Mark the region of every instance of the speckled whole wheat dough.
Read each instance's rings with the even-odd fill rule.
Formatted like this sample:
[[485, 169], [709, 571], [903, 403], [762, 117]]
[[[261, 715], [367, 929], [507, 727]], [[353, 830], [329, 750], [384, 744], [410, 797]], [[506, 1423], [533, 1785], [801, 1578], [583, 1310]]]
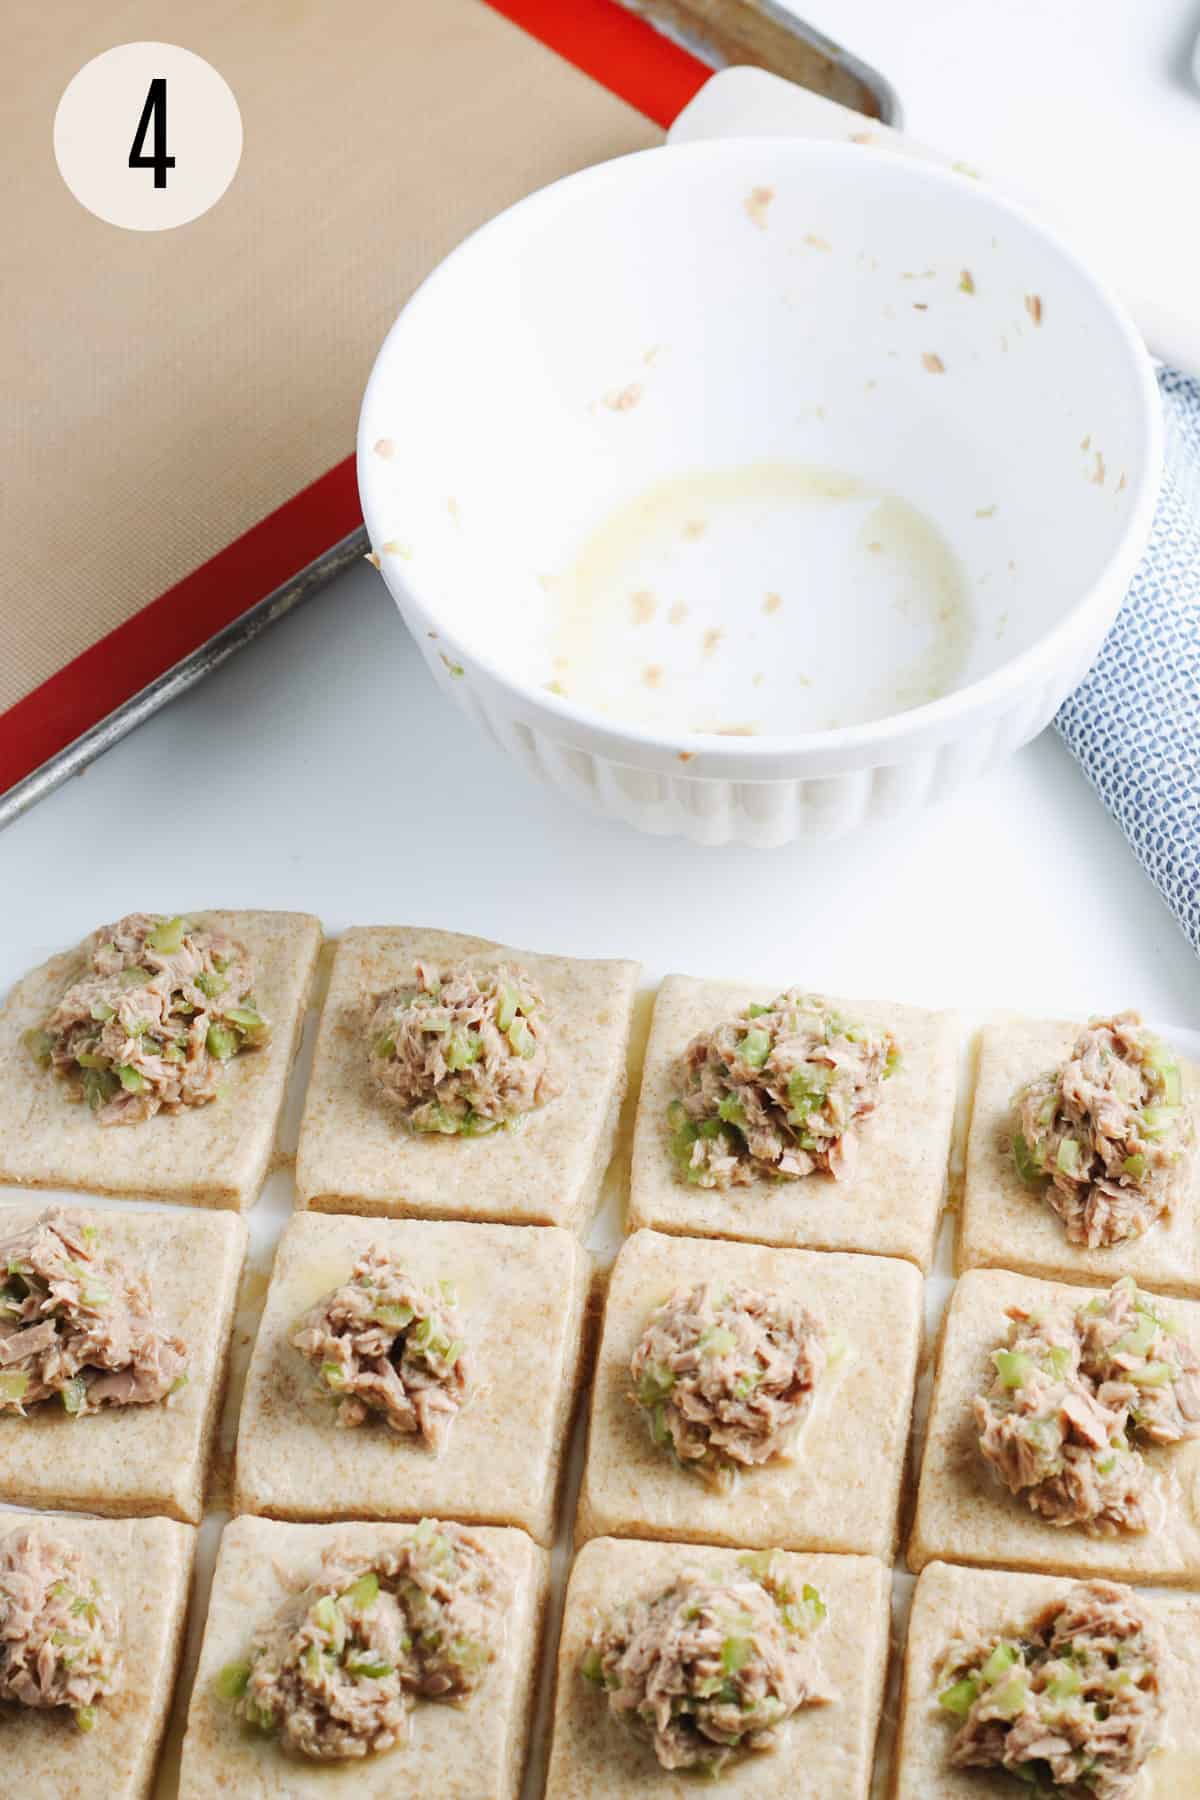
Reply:
[[[771, 1249], [759, 1245], [721, 1244], [642, 1231], [626, 1241], [608, 1289], [603, 1334], [593, 1389], [590, 1435], [576, 1531], [577, 1541], [600, 1533], [872, 1554], [892, 1558], [921, 1330], [922, 1281], [918, 1270], [898, 1259]], [[826, 1342], [840, 1351], [818, 1385], [817, 1398], [788, 1459], [742, 1472], [732, 1493], [716, 1493], [650, 1439], [644, 1413], [630, 1401], [629, 1362], [651, 1312], [676, 1286], [689, 1287], [707, 1278], [759, 1288], [802, 1301], [826, 1324]]]
[[[936, 1703], [945, 1653], [955, 1636], [973, 1641], [994, 1635], [1018, 1635], [1042, 1607], [1064, 1596], [1074, 1584], [1069, 1578], [969, 1569], [936, 1562], [923, 1571], [914, 1594], [905, 1656], [899, 1737], [893, 1763], [893, 1800], [1013, 1800], [1029, 1791], [1010, 1775], [997, 1772], [951, 1768], [947, 1758], [958, 1722]], [[1200, 1758], [1196, 1749], [1195, 1722], [1200, 1715], [1200, 1596], [1142, 1594], [1140, 1600], [1161, 1628], [1167, 1647], [1163, 1678], [1166, 1707], [1166, 1743], [1144, 1766], [1129, 1800], [1196, 1800], [1200, 1793]]]
[[[823, 1680], [837, 1698], [831, 1705], [805, 1707], [787, 1723], [774, 1750], [733, 1759], [718, 1781], [720, 1794], [761, 1800], [866, 1800], [881, 1706], [889, 1624], [888, 1571], [875, 1558], [778, 1554], [797, 1582], [815, 1585], [829, 1611], [816, 1639]], [[598, 1538], [585, 1545], [571, 1572], [558, 1659], [554, 1732], [545, 1800], [688, 1800], [697, 1790], [697, 1775], [661, 1769], [650, 1746], [636, 1739], [612, 1717], [604, 1692], [580, 1676], [579, 1664], [594, 1625], [616, 1604], [663, 1589], [681, 1569], [737, 1570], [737, 1553], [721, 1548]]]
[[413, 1527], [390, 1524], [293, 1525], [241, 1516], [223, 1532], [183, 1748], [179, 1800], [207, 1800], [219, 1792], [244, 1800], [421, 1800], [516, 1800], [520, 1787], [535, 1689], [536, 1660], [546, 1595], [548, 1557], [522, 1531], [481, 1527], [476, 1534], [510, 1574], [514, 1588], [502, 1648], [478, 1691], [463, 1706], [420, 1702], [413, 1713], [408, 1743], [384, 1754], [337, 1763], [317, 1763], [283, 1753], [272, 1739], [245, 1729], [214, 1691], [215, 1676], [226, 1663], [242, 1660], [255, 1629], [272, 1618], [294, 1589], [319, 1574], [322, 1551], [335, 1543], [364, 1558], [404, 1541]]
[[[234, 1308], [247, 1237], [245, 1222], [233, 1215], [183, 1211], [90, 1211], [72, 1206], [67, 1210], [98, 1230], [97, 1250], [149, 1275], [155, 1306], [167, 1330], [185, 1339], [188, 1383], [165, 1403], [106, 1408], [72, 1419], [55, 1397], [30, 1408], [26, 1416], [0, 1414], [0, 1502], [89, 1511], [111, 1516], [164, 1514], [199, 1525], [203, 1512], [205, 1482], [223, 1394]], [[9, 1205], [0, 1207], [0, 1238], [27, 1228], [46, 1208]]]
[[[966, 1160], [966, 1173], [958, 1252], [958, 1267], [1006, 1267], [1074, 1282], [1111, 1282], [1125, 1274], [1158, 1291], [1200, 1296], [1200, 1155], [1193, 1153], [1180, 1164], [1173, 1186], [1171, 1212], [1140, 1237], [1117, 1245], [1092, 1249], [1069, 1243], [1063, 1223], [1042, 1197], [1041, 1187], [1024, 1183], [1017, 1175], [1011, 1153], [1014, 1093], [1025, 1081], [1064, 1062], [1083, 1027], [1077, 1024], [1008, 1018], [988, 1025], [980, 1034], [978, 1066]], [[1180, 1058], [1193, 1126], [1200, 1125], [1200, 1069]]]
[[[280, 1244], [246, 1386], [238, 1440], [235, 1509], [290, 1519], [447, 1517], [469, 1522], [521, 1526], [543, 1544], [551, 1543], [567, 1431], [579, 1380], [589, 1262], [574, 1234], [554, 1228], [407, 1220], [379, 1220], [306, 1214], [293, 1219]], [[438, 1280], [452, 1279], [457, 1291], [459, 1326], [471, 1359], [472, 1389], [438, 1454], [372, 1420], [350, 1430], [336, 1427], [333, 1407], [319, 1390], [316, 1370], [289, 1341], [301, 1314], [349, 1277], [355, 1261], [370, 1245], [394, 1253], [418, 1283], [436, 1292]]]
[[179, 1659], [196, 1537], [194, 1528], [161, 1518], [112, 1521], [0, 1512], [0, 1542], [10, 1533], [30, 1526], [77, 1550], [119, 1607], [122, 1690], [98, 1703], [98, 1722], [92, 1733], [81, 1733], [67, 1709], [38, 1711], [13, 1704], [0, 1704], [0, 1762], [4, 1791], [27, 1800], [144, 1800], [152, 1791], [153, 1776], [165, 1730]]
[[[510, 949], [485, 940], [427, 928], [383, 927], [350, 929], [337, 943], [300, 1132], [296, 1177], [299, 1205], [319, 1210], [583, 1227], [592, 1213], [612, 1150], [625, 1086], [625, 1066], [638, 964], [622, 961], [585, 961]], [[551, 1066], [565, 1081], [559, 1098], [527, 1115], [522, 1128], [469, 1139], [410, 1133], [393, 1103], [378, 1090], [369, 1072], [362, 1001], [396, 985], [412, 984], [417, 959], [440, 965], [466, 960], [478, 968], [511, 961], [527, 969], [545, 999], [554, 1026]]]
[[669, 1151], [668, 1105], [680, 1092], [679, 1062], [691, 1038], [740, 1013], [750, 1002], [769, 1003], [779, 989], [703, 981], [673, 974], [664, 980], [655, 1005], [636, 1120], [631, 1183], [630, 1227], [826, 1250], [855, 1250], [904, 1257], [928, 1269], [945, 1194], [955, 1106], [959, 1032], [956, 1015], [891, 1004], [834, 999], [831, 1003], [848, 1015], [891, 1029], [901, 1049], [901, 1067], [884, 1085], [878, 1108], [858, 1126], [858, 1162], [850, 1179], [840, 1181], [820, 1172], [795, 1181], [763, 1177], [745, 1186], [708, 1190], [684, 1182]]
[[[990, 1353], [1005, 1342], [1008, 1305], [1075, 1308], [1089, 1300], [1090, 1290], [1000, 1271], [971, 1271], [958, 1280], [943, 1326], [908, 1561], [914, 1572], [932, 1559], [1184, 1585], [1200, 1584], [1200, 1440], [1160, 1447], [1134, 1439], [1154, 1476], [1163, 1523], [1145, 1533], [1090, 1537], [1080, 1526], [1057, 1527], [1032, 1512], [1024, 1495], [1010, 1495], [982, 1458], [970, 1403], [991, 1375]], [[1170, 1301], [1168, 1313], [1200, 1351], [1200, 1302]]]
[[273, 1030], [266, 1048], [237, 1056], [226, 1067], [227, 1096], [210, 1104], [158, 1115], [133, 1127], [101, 1127], [85, 1104], [71, 1101], [64, 1082], [35, 1064], [22, 1041], [25, 1031], [40, 1025], [69, 985], [85, 971], [80, 947], [52, 958], [16, 983], [0, 1016], [0, 1183], [122, 1194], [240, 1210], [252, 1206], [267, 1173], [288, 1074], [297, 1049], [321, 939], [320, 921], [306, 914], [259, 911], [207, 911], [187, 914], [197, 924], [208, 920], [241, 941], [254, 953], [258, 971], [255, 998]]

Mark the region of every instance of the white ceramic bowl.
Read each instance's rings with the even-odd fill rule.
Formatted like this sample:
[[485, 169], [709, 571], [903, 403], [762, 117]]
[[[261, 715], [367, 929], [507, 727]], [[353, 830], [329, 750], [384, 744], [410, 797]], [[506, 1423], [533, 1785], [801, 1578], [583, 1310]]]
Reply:
[[645, 830], [762, 845], [836, 833], [941, 795], [1035, 735], [1086, 671], [1116, 611], [1148, 535], [1161, 464], [1160, 411], [1150, 362], [1123, 311], [1049, 232], [968, 177], [862, 147], [758, 138], [657, 149], [592, 168], [531, 196], [476, 232], [435, 271], [403, 310], [378, 355], [361, 411], [357, 459], [365, 520], [386, 581], [436, 676], [499, 745], [561, 791]]

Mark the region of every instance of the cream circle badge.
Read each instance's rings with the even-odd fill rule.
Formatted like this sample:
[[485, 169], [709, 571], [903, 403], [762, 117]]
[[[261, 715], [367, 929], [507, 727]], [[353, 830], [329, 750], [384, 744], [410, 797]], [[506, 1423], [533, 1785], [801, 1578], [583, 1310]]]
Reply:
[[237, 172], [243, 145], [242, 119], [234, 94], [220, 73], [201, 57], [180, 46], [156, 42], [133, 42], [112, 48], [86, 63], [69, 82], [58, 104], [53, 127], [54, 152], [61, 176], [77, 201], [99, 219], [131, 231], [158, 231], [182, 226], [206, 213], [222, 198]]

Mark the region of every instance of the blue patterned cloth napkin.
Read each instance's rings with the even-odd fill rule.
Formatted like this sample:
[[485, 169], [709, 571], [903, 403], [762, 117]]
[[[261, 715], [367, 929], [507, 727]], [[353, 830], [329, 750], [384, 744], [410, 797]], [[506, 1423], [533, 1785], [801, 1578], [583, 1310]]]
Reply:
[[1200, 953], [1200, 382], [1166, 369], [1158, 377], [1167, 421], [1165, 473], [1149, 546], [1121, 610], [1090, 673], [1057, 714], [1057, 727], [1196, 949]]

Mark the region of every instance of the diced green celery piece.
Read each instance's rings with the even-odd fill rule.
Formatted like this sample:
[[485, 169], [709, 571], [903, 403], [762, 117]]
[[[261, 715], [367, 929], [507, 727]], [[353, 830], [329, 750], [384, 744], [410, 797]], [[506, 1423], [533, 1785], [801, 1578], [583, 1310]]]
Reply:
[[529, 1059], [535, 1055], [537, 1046], [534, 1034], [523, 1016], [518, 1015], [508, 1029], [507, 1038], [514, 1052], [524, 1058]]
[[1059, 1144], [1056, 1155], [1056, 1166], [1059, 1171], [1070, 1176], [1077, 1176], [1080, 1172], [1082, 1164], [1082, 1149], [1078, 1140], [1071, 1138], [1064, 1138]]
[[637, 1389], [637, 1401], [643, 1408], [657, 1405], [670, 1394], [675, 1384], [675, 1377], [672, 1371], [662, 1365], [650, 1363], [643, 1371]]
[[583, 1678], [595, 1685], [604, 1686], [604, 1679], [601, 1654], [593, 1645], [586, 1651], [580, 1666]]
[[1047, 1352], [1044, 1360], [1048, 1370], [1056, 1379], [1064, 1379], [1070, 1370], [1071, 1362], [1071, 1349], [1066, 1346], [1052, 1346]]
[[466, 1351], [466, 1342], [462, 1339], [455, 1339], [450, 1342], [444, 1354], [444, 1360], [451, 1365], [456, 1364]]
[[980, 1669], [980, 1679], [985, 1685], [992, 1686], [1002, 1678], [1018, 1659], [1017, 1649], [1007, 1643], [999, 1643], [992, 1651]]
[[1157, 1361], [1147, 1363], [1143, 1368], [1127, 1371], [1127, 1379], [1134, 1385], [1140, 1387], [1160, 1387], [1169, 1385], [1172, 1380], [1174, 1371], [1169, 1363]]
[[237, 1054], [239, 1043], [237, 1031], [220, 1023], [215, 1022], [208, 1027], [206, 1035], [206, 1046], [209, 1054], [215, 1059], [222, 1062], [230, 1060]]
[[381, 1324], [398, 1331], [407, 1327], [415, 1317], [413, 1309], [408, 1305], [383, 1303], [375, 1306], [373, 1315]]
[[1144, 1136], [1153, 1140], [1157, 1140], [1169, 1135], [1177, 1126], [1181, 1108], [1176, 1105], [1160, 1105], [1143, 1109], [1140, 1118], [1141, 1128]]
[[145, 1077], [136, 1069], [129, 1065], [122, 1065], [117, 1068], [116, 1073], [122, 1087], [127, 1091], [134, 1094], [140, 1094], [146, 1090], [147, 1084]]
[[339, 1603], [345, 1608], [358, 1612], [368, 1612], [377, 1602], [380, 1589], [378, 1575], [373, 1571], [367, 1571], [339, 1596]]
[[699, 1136], [704, 1140], [713, 1141], [724, 1136], [722, 1121], [718, 1118], [709, 1117], [703, 1120], [696, 1128]]
[[489, 1118], [469, 1109], [459, 1125], [459, 1133], [465, 1137], [478, 1137], [488, 1135], [503, 1129], [518, 1129], [524, 1125], [524, 1115], [508, 1122]]
[[767, 1030], [757, 1026], [751, 1028], [740, 1041], [737, 1047], [742, 1061], [752, 1068], [761, 1068], [766, 1062], [771, 1052], [771, 1036]]
[[84, 1049], [77, 1052], [74, 1059], [81, 1068], [89, 1070], [106, 1070], [108, 1066], [108, 1059], [103, 1055], [93, 1051]]
[[0, 1373], [0, 1403], [19, 1404], [23, 1399], [29, 1385], [29, 1378], [27, 1374], [17, 1371]]
[[227, 980], [221, 975], [214, 972], [204, 971], [197, 976], [195, 982], [196, 987], [207, 997], [211, 998], [215, 997], [224, 991], [228, 985]]
[[746, 1636], [729, 1636], [724, 1639], [721, 1651], [721, 1664], [723, 1672], [727, 1674], [737, 1673], [750, 1659], [754, 1650], [754, 1640]]
[[718, 1103], [718, 1115], [721, 1120], [734, 1125], [740, 1128], [746, 1126], [747, 1118], [744, 1107], [733, 1095], [724, 1095]]
[[393, 1672], [394, 1665], [365, 1653], [357, 1656], [351, 1656], [346, 1659], [346, 1669], [352, 1676], [371, 1679], [382, 1679]]
[[255, 1006], [245, 1004], [227, 1009], [225, 1017], [246, 1035], [253, 1038], [262, 1034], [266, 1028], [266, 1022]]
[[1014, 1133], [1012, 1146], [1014, 1162], [1019, 1178], [1025, 1182], [1034, 1182], [1041, 1176], [1042, 1170], [1035, 1161], [1025, 1137], [1020, 1133]]
[[189, 1372], [185, 1369], [173, 1382], [169, 1391], [169, 1396], [172, 1396], [181, 1391], [189, 1385], [190, 1379]]
[[668, 1441], [670, 1436], [666, 1421], [664, 1406], [660, 1403], [652, 1408], [650, 1418], [652, 1439], [657, 1446], [664, 1446]]
[[1142, 1357], [1146, 1356], [1158, 1332], [1157, 1322], [1153, 1316], [1140, 1312], [1133, 1328], [1116, 1341], [1112, 1349], [1118, 1353]]
[[1032, 1367], [1031, 1357], [1024, 1353], [999, 1349], [992, 1353], [992, 1360], [997, 1370], [1002, 1386], [1007, 1389], [1018, 1389], [1027, 1379]]
[[115, 1017], [115, 1009], [102, 1000], [96, 1000], [91, 1004], [90, 1015], [92, 1019], [102, 1023], [107, 1023]]
[[824, 1620], [827, 1614], [827, 1608], [816, 1588], [810, 1584], [805, 1583], [802, 1588], [802, 1600], [811, 1611], [818, 1622]]
[[701, 1352], [706, 1355], [721, 1355], [736, 1349], [738, 1341], [736, 1334], [724, 1326], [711, 1326], [701, 1333], [698, 1341]]
[[938, 1696], [938, 1701], [941, 1707], [959, 1717], [966, 1717], [979, 1694], [978, 1683], [970, 1677], [964, 1677], [941, 1691]]
[[1102, 1476], [1106, 1476], [1112, 1473], [1116, 1466], [1117, 1458], [1115, 1454], [1097, 1459], [1096, 1466], [1097, 1472]]
[[518, 1008], [518, 995], [516, 989], [509, 983], [500, 983], [497, 992], [497, 1005], [496, 1020], [497, 1028], [502, 1032], [507, 1032], [514, 1021]]
[[751, 1003], [745, 1010], [745, 1016], [752, 1020], [762, 1016], [770, 1012], [771, 1008], [760, 1003]]
[[1072, 1699], [1082, 1691], [1082, 1679], [1078, 1670], [1073, 1666], [1068, 1666], [1061, 1675], [1052, 1679], [1048, 1685], [1047, 1691], [1052, 1699], [1062, 1701]]
[[442, 1278], [438, 1283], [439, 1290], [446, 1303], [452, 1306], [457, 1304], [458, 1297], [456, 1284], [451, 1280]]
[[1182, 1081], [1181, 1072], [1177, 1063], [1161, 1069], [1161, 1084], [1165, 1103], [1172, 1106], [1179, 1106], [1182, 1101]]
[[989, 1704], [1004, 1718], [1014, 1718], [1024, 1709], [1028, 1696], [1028, 1688], [1027, 1679], [1023, 1671], [1014, 1671], [1002, 1685], [992, 1690], [989, 1696]]
[[102, 1307], [107, 1305], [111, 1302], [112, 1296], [111, 1291], [101, 1283], [91, 1281], [84, 1283], [81, 1289], [81, 1299], [84, 1304], [93, 1307]]
[[88, 1734], [95, 1729], [98, 1721], [98, 1711], [94, 1705], [86, 1705], [76, 1709], [74, 1716], [78, 1729]]
[[453, 1071], [460, 1071], [474, 1064], [478, 1059], [480, 1051], [479, 1035], [463, 1028], [456, 1028], [449, 1033], [444, 1053], [447, 1068]]
[[774, 1565], [774, 1554], [770, 1549], [743, 1553], [738, 1559], [739, 1565], [756, 1580], [762, 1583], [771, 1575]]
[[66, 1381], [60, 1391], [63, 1407], [70, 1416], [78, 1415], [84, 1404], [86, 1397], [86, 1385], [81, 1377], [76, 1376]]
[[175, 953], [182, 947], [183, 939], [187, 929], [187, 922], [185, 918], [179, 916], [161, 920], [146, 940], [149, 947], [163, 954], [169, 955]]
[[327, 1386], [335, 1390], [345, 1386], [345, 1373], [341, 1364], [333, 1361], [327, 1361], [321, 1364], [320, 1374]]
[[316, 1603], [313, 1609], [313, 1618], [318, 1627], [336, 1641], [340, 1642], [343, 1630], [342, 1619], [333, 1597], [325, 1594]]
[[251, 1673], [251, 1665], [244, 1661], [234, 1661], [223, 1666], [215, 1678], [215, 1685], [219, 1698], [231, 1702], [241, 1698], [247, 1688]]
[[23, 1040], [26, 1049], [38, 1065], [44, 1068], [50, 1066], [55, 1039], [49, 1032], [39, 1028], [31, 1028], [24, 1033]]
[[385, 1033], [376, 1038], [372, 1048], [372, 1054], [379, 1057], [390, 1058], [396, 1053], [396, 1040], [392, 1035]]
[[1140, 1152], [1124, 1158], [1123, 1172], [1128, 1175], [1135, 1181], [1141, 1180], [1146, 1170], [1146, 1156]]
[[411, 1116], [411, 1123], [414, 1130], [420, 1133], [430, 1133], [446, 1135], [457, 1135], [462, 1123], [439, 1102], [431, 1101], [416, 1109]]
[[301, 1661], [303, 1668], [312, 1681], [321, 1680], [325, 1672], [326, 1665], [321, 1648], [316, 1643], [310, 1643], [302, 1654]]
[[893, 1040], [890, 1044], [887, 1054], [884, 1070], [884, 1079], [890, 1079], [902, 1066], [902, 1052], [898, 1044]]

